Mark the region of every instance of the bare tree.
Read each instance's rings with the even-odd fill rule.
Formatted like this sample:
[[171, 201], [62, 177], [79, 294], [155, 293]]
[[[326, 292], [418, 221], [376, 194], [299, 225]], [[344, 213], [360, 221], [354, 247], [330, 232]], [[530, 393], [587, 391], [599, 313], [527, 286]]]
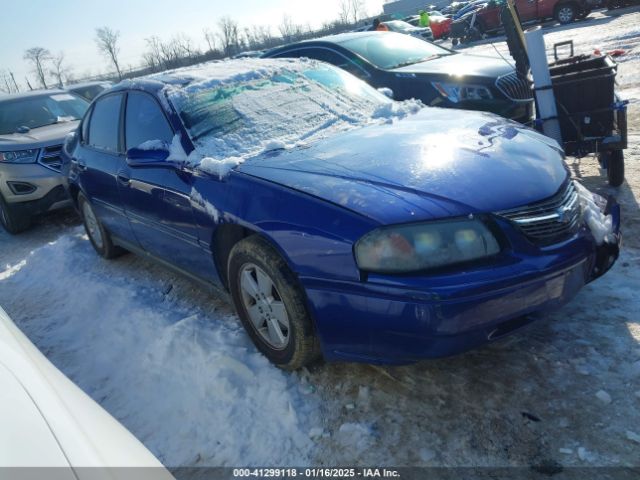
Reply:
[[161, 42], [160, 38], [156, 36], [152, 36], [145, 39], [147, 46], [147, 51], [143, 55], [143, 62], [147, 68], [151, 68], [153, 70], [159, 70], [163, 62], [162, 58], [161, 49]]
[[301, 37], [303, 33], [303, 29], [301, 25], [294, 24], [290, 16], [284, 15], [280, 25], [279, 24], [278, 28], [282, 37], [286, 42], [290, 42], [295, 40]]
[[351, 0], [341, 0], [339, 6], [338, 14], [338, 18], [339, 22], [346, 25], [350, 22], [351, 16]]
[[364, 0], [341, 0], [339, 6], [339, 21], [344, 24], [357, 24], [359, 21], [367, 16], [365, 4]]
[[206, 29], [203, 29], [203, 34], [208, 48], [208, 52], [215, 52], [217, 49], [216, 40], [216, 36], [214, 32], [208, 28], [204, 28]]
[[120, 33], [105, 26], [106, 27], [96, 28], [96, 36], [95, 40], [98, 48], [101, 53], [111, 60], [116, 69], [119, 79], [122, 79], [122, 76], [118, 56], [120, 50], [118, 44]]
[[237, 50], [239, 43], [239, 27], [237, 21], [233, 20], [231, 17], [225, 16], [218, 21], [218, 25], [220, 30], [220, 38], [224, 52], [228, 56], [232, 55]]
[[65, 57], [63, 52], [59, 52], [59, 53], [51, 58], [51, 63], [52, 67], [50, 70], [51, 75], [56, 78], [59, 87], [62, 88], [65, 81], [68, 82], [69, 78], [70, 69], [65, 62]]
[[23, 58], [28, 61], [31, 62], [37, 77], [42, 87], [47, 88], [46, 80], [45, 63], [46, 62], [51, 59], [51, 54], [49, 50], [41, 47], [34, 47], [25, 51]]
[[12, 72], [3, 70], [0, 73], [0, 91], [7, 93], [17, 93], [21, 90], [18, 85]]

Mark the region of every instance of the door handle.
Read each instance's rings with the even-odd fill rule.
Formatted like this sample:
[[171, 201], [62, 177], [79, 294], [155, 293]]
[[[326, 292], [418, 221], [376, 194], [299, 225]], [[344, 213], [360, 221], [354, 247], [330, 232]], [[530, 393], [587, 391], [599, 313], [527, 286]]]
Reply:
[[118, 173], [116, 179], [117, 177], [117, 181], [121, 184], [127, 186], [129, 185], [131, 180], [129, 177], [122, 173]]
[[78, 169], [81, 171], [85, 171], [87, 170], [87, 166], [84, 160], [78, 160], [76, 161]]

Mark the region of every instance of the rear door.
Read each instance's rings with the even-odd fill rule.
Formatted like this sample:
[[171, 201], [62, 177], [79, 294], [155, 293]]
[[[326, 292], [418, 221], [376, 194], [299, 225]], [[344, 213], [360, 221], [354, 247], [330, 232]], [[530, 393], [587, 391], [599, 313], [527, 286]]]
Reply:
[[83, 191], [87, 196], [98, 218], [113, 235], [129, 241], [133, 240], [133, 235], [122, 204], [117, 185], [117, 173], [124, 163], [124, 158], [121, 140], [120, 129], [124, 95], [120, 93], [114, 93], [101, 98], [95, 103], [89, 116], [83, 123], [81, 142], [74, 159], [77, 165], [78, 175], [78, 181]]

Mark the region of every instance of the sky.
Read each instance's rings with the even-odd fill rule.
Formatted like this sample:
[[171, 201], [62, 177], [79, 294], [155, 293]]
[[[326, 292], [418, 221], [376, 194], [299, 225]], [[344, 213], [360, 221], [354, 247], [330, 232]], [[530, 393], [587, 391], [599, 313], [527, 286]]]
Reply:
[[[186, 33], [203, 49], [205, 44], [202, 32], [204, 28], [217, 29], [218, 18], [227, 15], [238, 21], [241, 27], [257, 24], [270, 24], [275, 34], [285, 14], [290, 16], [294, 22], [319, 27], [323, 22], [337, 19], [340, 0], [111, 0], [99, 2], [88, 0], [22, 0], [3, 2], [2, 9], [4, 21], [0, 34], [0, 71], [12, 71], [22, 88], [25, 84], [24, 78], [27, 74], [34, 85], [35, 79], [30, 66], [23, 59], [24, 51], [35, 46], [47, 48], [53, 55], [63, 51], [67, 62], [76, 77], [98, 74], [110, 69], [107, 60], [99, 54], [95, 44], [95, 28], [107, 26], [120, 32], [120, 52], [121, 64], [125, 67], [139, 65], [142, 53], [145, 49], [145, 38], [155, 35], [165, 40], [179, 33]], [[372, 16], [382, 11], [383, 0], [364, 0], [366, 12]]]

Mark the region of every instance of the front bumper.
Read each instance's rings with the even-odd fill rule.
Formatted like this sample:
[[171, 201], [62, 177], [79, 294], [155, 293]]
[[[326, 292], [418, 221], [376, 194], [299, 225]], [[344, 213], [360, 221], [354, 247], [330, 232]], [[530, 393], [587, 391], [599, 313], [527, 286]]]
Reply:
[[571, 300], [583, 286], [606, 272], [616, 260], [621, 239], [619, 232], [619, 205], [611, 204], [610, 212], [614, 218], [615, 243], [597, 246], [586, 226], [570, 240], [538, 257], [524, 258], [518, 263], [509, 262], [487, 268], [481, 272], [470, 271], [438, 278], [405, 279], [401, 277], [384, 281], [345, 282], [339, 283], [313, 278], [302, 278], [322, 344], [325, 359], [394, 364], [410, 363], [423, 359], [453, 355], [495, 340], [515, 331], [533, 321], [532, 314], [557, 309]]
[[[69, 198], [66, 193], [66, 177], [59, 173], [36, 163], [31, 164], [0, 164], [0, 193], [7, 203], [24, 214], [32, 215], [41, 213], [70, 205]], [[23, 189], [23, 191], [17, 190], [17, 186]]]

